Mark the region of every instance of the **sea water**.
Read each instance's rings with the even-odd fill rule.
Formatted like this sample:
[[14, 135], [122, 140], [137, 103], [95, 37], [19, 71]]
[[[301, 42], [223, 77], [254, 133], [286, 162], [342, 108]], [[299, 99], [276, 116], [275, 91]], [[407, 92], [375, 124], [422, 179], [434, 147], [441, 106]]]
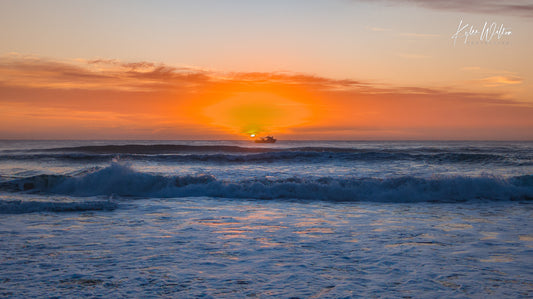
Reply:
[[420, 298], [513, 297], [524, 298], [533, 296], [533, 142], [409, 142], [279, 141], [273, 145], [240, 141], [0, 141], [0, 297], [240, 297], [334, 297], [415, 297]]

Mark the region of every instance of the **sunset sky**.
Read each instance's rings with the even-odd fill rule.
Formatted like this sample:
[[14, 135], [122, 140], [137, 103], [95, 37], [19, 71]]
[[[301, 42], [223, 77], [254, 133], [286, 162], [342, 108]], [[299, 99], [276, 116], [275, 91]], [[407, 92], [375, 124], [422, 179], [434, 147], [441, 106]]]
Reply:
[[[533, 3], [529, 1], [392, 0], [388, 1], [327, 0], [277, 1], [131, 1], [51, 1], [1, 0], [0, 8], [0, 139], [248, 139], [251, 134], [275, 136], [280, 139], [387, 140], [407, 139], [532, 140], [533, 136]], [[481, 42], [485, 23], [493, 39]], [[466, 27], [453, 39], [461, 25]]]

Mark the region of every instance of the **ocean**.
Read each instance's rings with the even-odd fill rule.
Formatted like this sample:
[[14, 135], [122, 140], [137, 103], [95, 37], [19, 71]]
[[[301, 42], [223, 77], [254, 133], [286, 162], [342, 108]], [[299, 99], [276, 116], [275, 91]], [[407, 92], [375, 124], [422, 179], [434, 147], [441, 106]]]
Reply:
[[50, 297], [181, 298], [201, 297], [361, 298], [481, 298], [527, 298], [533, 295], [533, 142], [399, 141], [281, 141], [274, 144], [259, 144], [248, 141], [0, 141], [0, 298]]

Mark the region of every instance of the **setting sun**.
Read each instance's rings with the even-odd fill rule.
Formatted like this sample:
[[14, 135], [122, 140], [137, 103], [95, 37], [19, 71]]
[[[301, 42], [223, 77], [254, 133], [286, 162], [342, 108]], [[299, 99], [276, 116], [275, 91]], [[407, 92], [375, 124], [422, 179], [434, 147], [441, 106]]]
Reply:
[[533, 59], [533, 0], [381, 0], [271, 0], [267, 1], [203, 0], [115, 0], [0, 0], [0, 292], [0, 297], [19, 298], [45, 297], [236, 298], [500, 297], [518, 298], [533, 294], [533, 220]]
[[206, 108], [203, 113], [211, 119], [211, 124], [217, 126], [222, 127], [228, 130], [232, 133], [250, 135], [252, 138], [258, 134], [267, 133], [276, 133], [283, 132], [291, 127], [304, 123], [310, 115], [309, 109], [303, 104], [280, 96], [275, 94], [264, 92], [242, 92], [234, 95]]

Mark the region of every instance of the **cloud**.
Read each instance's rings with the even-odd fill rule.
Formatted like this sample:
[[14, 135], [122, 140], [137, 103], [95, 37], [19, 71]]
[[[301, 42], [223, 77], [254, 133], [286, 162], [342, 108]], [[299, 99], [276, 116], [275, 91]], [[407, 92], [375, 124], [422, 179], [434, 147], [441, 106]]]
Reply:
[[150, 91], [168, 88], [170, 86], [203, 84], [210, 79], [203, 71], [175, 67], [147, 62], [126, 63], [115, 60], [94, 60], [58, 61], [30, 56], [14, 55], [0, 57], [0, 83], [11, 86], [21, 86], [38, 88], [103, 90], [146, 91]]
[[511, 0], [507, 1], [495, 0], [472, 0], [468, 1], [460, 0], [384, 0], [381, 2], [403, 5], [401, 4], [414, 5], [426, 8], [438, 10], [453, 11], [461, 13], [474, 13], [479, 14], [502, 15], [515, 16], [529, 18], [533, 18], [533, 3], [528, 0]]
[[59, 61], [45, 59], [36, 57], [18, 56], [10, 56], [0, 57], [0, 83], [9, 86], [18, 86], [32, 88], [107, 90], [142, 91], [166, 90], [180, 88], [202, 88], [210, 84], [222, 84], [226, 83], [243, 84], [277, 84], [305, 86], [320, 89], [366, 87], [367, 83], [349, 79], [336, 79], [326, 78], [314, 75], [288, 72], [221, 72], [205, 70], [198, 68], [174, 66], [143, 61], [139, 62], [123, 62], [116, 60], [103, 59], [93, 60]]
[[240, 73], [229, 73], [224, 76], [218, 76], [220, 79], [229, 81], [240, 82], [265, 83], [277, 83], [289, 85], [295, 85], [306, 86], [311, 88], [324, 89], [353, 88], [360, 87], [365, 87], [369, 85], [368, 83], [350, 79], [333, 79], [312, 75], [288, 72], [242, 72]]
[[471, 66], [467, 67], [462, 67], [461, 70], [475, 74], [478, 76], [483, 76], [483, 78], [470, 81], [467, 83], [488, 87], [494, 87], [503, 86], [523, 84], [524, 79], [519, 76], [516, 72], [512, 72], [507, 70], [489, 69], [476, 66]]
[[[265, 105], [277, 104], [271, 99], [281, 98], [276, 107], [284, 111], [295, 111], [295, 107], [304, 107], [310, 114], [294, 125], [292, 113], [287, 113], [288, 130], [276, 132], [294, 138], [357, 138], [361, 139], [414, 138], [475, 138], [475, 130], [486, 132], [485, 138], [490, 138], [497, 130], [502, 137], [533, 138], [531, 131], [533, 109], [531, 105], [511, 99], [501, 90], [491, 91], [483, 86], [510, 86], [522, 83], [523, 79], [515, 74], [502, 72], [483, 74], [474, 84], [479, 87], [479, 92], [459, 92], [451, 89], [445, 90], [423, 86], [394, 86], [362, 80], [330, 78], [316, 75], [291, 72], [222, 72], [186, 66], [182, 67], [150, 62], [124, 62], [116, 60], [93, 60], [57, 61], [36, 57], [9, 56], [0, 58], [0, 127], [12, 129], [0, 130], [0, 137], [13, 138], [20, 136], [34, 138], [33, 132], [41, 132], [44, 138], [72, 138], [86, 134], [82, 138], [167, 138], [224, 136], [231, 137], [227, 131], [219, 130], [206, 118], [205, 109], [228, 99], [244, 103], [261, 95]], [[407, 58], [425, 58], [410, 54], [403, 54]], [[234, 97], [243, 95], [241, 100]]]
[[[411, 87], [407, 86], [393, 87], [374, 82], [350, 79], [336, 79], [310, 74], [291, 72], [222, 72], [192, 67], [173, 66], [145, 61], [135, 62], [126, 62], [102, 59], [94, 60], [59, 61], [30, 56], [9, 55], [0, 58], [0, 85], [5, 87], [28, 89], [33, 88], [55, 90], [72, 90], [134, 92], [188, 91], [192, 92], [201, 91], [213, 85], [222, 86], [230, 85], [239, 86], [268, 86], [273, 85], [289, 87], [301, 87], [316, 91], [345, 91], [355, 90], [360, 93], [373, 94], [384, 94], [392, 91], [404, 94], [433, 94], [440, 91], [422, 86]], [[496, 73], [493, 71], [485, 74], [486, 77], [477, 81], [481, 85], [514, 85], [523, 83], [522, 78], [511, 72], [500, 71]], [[396, 53], [397, 56], [408, 59], [423, 59], [431, 57], [414, 53]], [[466, 71], [479, 71], [484, 69], [475, 66], [461, 68]]]
[[[192, 67], [173, 66], [145, 61], [135, 62], [126, 62], [102, 59], [94, 60], [58, 61], [31, 56], [12, 55], [0, 57], [0, 84], [6, 92], [14, 88], [18, 90], [38, 89], [59, 90], [84, 90], [94, 92], [103, 91], [130, 92], [175, 92], [179, 91], [187, 93], [201, 92], [213, 86], [267, 87], [271, 86], [298, 87], [314, 91], [355, 91], [365, 94], [386, 94], [390, 93], [411, 94], [434, 94], [441, 91], [435, 89], [419, 86], [412, 87], [408, 86], [393, 87], [385, 84], [351, 79], [334, 79], [316, 75], [291, 72], [221, 72]], [[516, 74], [501, 72], [495, 73], [486, 73], [486, 77], [475, 82], [480, 86], [520, 85], [524, 80]], [[398, 53], [397, 56], [408, 59], [425, 59], [431, 56], [409, 53]], [[478, 71], [483, 69], [475, 66], [461, 68], [466, 71]]]
[[[532, 125], [533, 105], [507, 99], [504, 93], [461, 92], [450, 90], [442, 90], [427, 88], [400, 87], [384, 89], [382, 93], [363, 93], [356, 90], [339, 92], [326, 98], [335, 99], [331, 101], [328, 113], [330, 117], [318, 123], [312, 123], [313, 127], [307, 130], [296, 128], [297, 132], [310, 134], [314, 131], [325, 139], [329, 135], [347, 135], [357, 139], [492, 139], [496, 138], [513, 139], [529, 139], [533, 137], [533, 133], [530, 129]], [[318, 131], [317, 127], [324, 127]]]
[[519, 77], [515, 76], [490, 76], [492, 77], [487, 77], [480, 80], [480, 82], [489, 87], [507, 85], [512, 85], [521, 84], [523, 81], [523, 79]]

